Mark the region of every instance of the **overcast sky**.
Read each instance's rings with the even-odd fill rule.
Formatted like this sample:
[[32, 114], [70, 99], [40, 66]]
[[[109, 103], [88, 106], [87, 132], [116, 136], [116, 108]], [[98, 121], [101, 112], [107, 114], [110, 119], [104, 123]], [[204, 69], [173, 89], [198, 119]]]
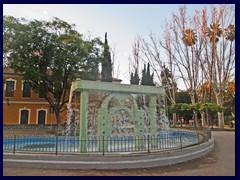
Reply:
[[[34, 19], [43, 20], [49, 20], [53, 17], [57, 17], [71, 24], [76, 24], [76, 30], [83, 35], [87, 35], [91, 34], [92, 37], [100, 37], [103, 41], [105, 32], [107, 32], [109, 45], [116, 48], [117, 52], [115, 68], [119, 65], [120, 69], [120, 73], [118, 78], [122, 79], [124, 83], [129, 84], [128, 58], [132, 51], [132, 46], [137, 35], [147, 38], [150, 32], [156, 33], [159, 36], [161, 36], [162, 27], [167, 19], [171, 19], [172, 12], [176, 13], [180, 5], [176, 4], [125, 4], [127, 5], [110, 4], [112, 5], [104, 4], [61, 4], [3, 4], [3, 15], [11, 15], [15, 17], [23, 17], [30, 20]], [[194, 12], [197, 9], [201, 9], [204, 7], [209, 7], [209, 5], [199, 4], [194, 4], [192, 5], [188, 4], [187, 7], [190, 14]], [[181, 89], [184, 88], [180, 86]]]

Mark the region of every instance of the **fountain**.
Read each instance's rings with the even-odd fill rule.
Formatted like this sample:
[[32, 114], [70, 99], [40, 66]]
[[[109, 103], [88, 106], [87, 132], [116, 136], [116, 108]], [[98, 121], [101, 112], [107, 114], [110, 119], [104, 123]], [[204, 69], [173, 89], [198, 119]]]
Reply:
[[[168, 119], [165, 115], [164, 106], [164, 88], [160, 87], [129, 85], [115, 84], [111, 83], [77, 80], [71, 86], [69, 96], [69, 101], [67, 105], [68, 112], [64, 136], [52, 137], [38, 137], [25, 141], [21, 140], [17, 141], [17, 147], [24, 151], [29, 150], [34, 151], [41, 147], [51, 147], [46, 151], [77, 152], [121, 152], [145, 151], [148, 149], [160, 150], [168, 148], [179, 148], [185, 145], [196, 143], [198, 139], [195, 133], [189, 133], [187, 137], [185, 132], [170, 132], [169, 129]], [[76, 109], [76, 93], [80, 91], [80, 107]], [[73, 114], [76, 122], [76, 116], [80, 116], [78, 127], [72, 122]], [[72, 102], [73, 92], [75, 92], [75, 110]], [[34, 140], [34, 145], [28, 143]], [[190, 138], [192, 140], [187, 142]], [[8, 142], [11, 144], [12, 140]]]
[[[203, 131], [201, 136], [197, 131], [169, 131], [169, 124], [164, 109], [164, 95], [165, 91], [163, 87], [142, 86], [134, 85], [126, 85], [92, 81], [76, 80], [71, 87], [69, 99], [67, 106], [68, 111], [65, 131], [65, 136], [39, 136], [21, 137], [13, 136], [3, 138], [3, 148], [5, 152], [35, 152], [42, 152], [54, 154], [78, 153], [77, 157], [69, 155], [65, 162], [61, 156], [54, 156], [56, 162], [64, 168], [74, 166], [74, 168], [91, 168], [95, 169], [110, 168], [118, 169], [125, 168], [150, 167], [156, 164], [160, 166], [182, 162], [200, 157], [210, 152], [214, 147], [214, 142], [209, 131]], [[75, 127], [71, 120], [74, 113], [75, 119], [79, 115], [79, 127]], [[80, 93], [80, 107], [76, 109], [76, 93]], [[75, 91], [75, 108], [73, 110], [72, 97]], [[118, 158], [103, 155], [106, 153], [122, 157]], [[45, 155], [40, 163], [36, 162], [40, 166], [46, 160]], [[46, 164], [56, 167], [55, 163], [49, 163], [49, 157]], [[139, 156], [133, 156], [129, 157], [131, 153], [140, 153]], [[86, 154], [94, 153], [94, 156], [86, 156]], [[201, 138], [205, 139], [205, 142], [201, 144]], [[100, 158], [96, 158], [95, 155], [99, 155], [103, 156]], [[32, 154], [31, 159], [26, 162], [32, 163]], [[159, 154], [164, 151], [168, 151], [168, 153]], [[36, 158], [39, 160], [39, 153]], [[154, 152], [150, 156], [149, 152]], [[22, 163], [13, 163], [15, 165]], [[75, 132], [73, 137], [72, 132]]]
[[[67, 118], [65, 128], [64, 134], [67, 136], [69, 136], [71, 133], [73, 128], [74, 129], [75, 129], [74, 124], [72, 121], [73, 115], [72, 103], [71, 103], [73, 95], [73, 89], [72, 91], [73, 86], [73, 82], [70, 88], [69, 97], [69, 102], [67, 104]], [[75, 130], [74, 131], [75, 133]]]
[[73, 110], [70, 103], [68, 103], [67, 106], [67, 118], [65, 128], [65, 132], [63, 133], [67, 136], [69, 136], [71, 132], [72, 122], [71, 123], [73, 112]]
[[[72, 85], [70, 95], [70, 97], [73, 91], [80, 92], [80, 123], [79, 127], [80, 129], [79, 138], [84, 139], [91, 137], [99, 138], [99, 142], [105, 138], [120, 137], [142, 137], [147, 135], [156, 136], [158, 133], [169, 130], [168, 120], [165, 115], [165, 112], [162, 110], [163, 106], [162, 99], [164, 98], [165, 92], [163, 87], [142, 86], [136, 85], [128, 85], [99, 82], [80, 80], [76, 80]], [[87, 152], [87, 146], [86, 142], [82, 142], [81, 147], [82, 152]], [[103, 144], [102, 144], [97, 144], [101, 152]], [[71, 109], [69, 109], [69, 114], [71, 113]], [[91, 96], [95, 96], [95, 98], [91, 98]]]

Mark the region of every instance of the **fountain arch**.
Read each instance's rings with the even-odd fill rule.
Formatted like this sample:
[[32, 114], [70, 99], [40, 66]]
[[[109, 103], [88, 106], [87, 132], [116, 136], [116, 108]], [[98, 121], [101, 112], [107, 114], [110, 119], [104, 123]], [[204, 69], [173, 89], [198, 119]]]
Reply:
[[[99, 137], [106, 136], [110, 136], [112, 133], [112, 117], [119, 111], [125, 111], [129, 118], [129, 121], [134, 124], [134, 134], [138, 134], [137, 131], [139, 123], [143, 117], [143, 111], [138, 109], [137, 106], [136, 100], [129, 94], [122, 94], [112, 93], [104, 99], [98, 112], [98, 135]], [[110, 103], [113, 99], [118, 102], [116, 106], [112, 107], [108, 107]], [[130, 105], [132, 105], [129, 107], [125, 104], [126, 100], [130, 100], [131, 101]]]
[[[79, 135], [81, 140], [87, 138], [88, 134], [87, 130], [88, 126], [88, 115], [89, 109], [88, 105], [89, 101], [89, 92], [102, 92], [108, 94], [103, 100], [98, 110], [97, 125], [98, 128], [97, 133], [100, 140], [111, 135], [113, 129], [111, 120], [114, 115], [119, 111], [123, 111], [128, 115], [129, 120], [133, 125], [134, 137], [138, 136], [139, 137], [144, 136], [146, 123], [144, 123], [144, 120], [146, 112], [143, 108], [139, 107], [133, 95], [141, 95], [148, 97], [148, 108], [149, 132], [147, 132], [151, 135], [157, 135], [158, 128], [157, 127], [157, 96], [165, 96], [165, 91], [163, 87], [144, 86], [138, 85], [115, 84], [106, 82], [101, 82], [81, 80], [77, 79], [72, 85], [72, 91], [80, 91], [80, 122], [79, 126], [80, 131]], [[81, 152], [87, 152], [86, 145], [82, 141], [81, 148]], [[112, 107], [111, 105], [111, 101], [116, 101]]]

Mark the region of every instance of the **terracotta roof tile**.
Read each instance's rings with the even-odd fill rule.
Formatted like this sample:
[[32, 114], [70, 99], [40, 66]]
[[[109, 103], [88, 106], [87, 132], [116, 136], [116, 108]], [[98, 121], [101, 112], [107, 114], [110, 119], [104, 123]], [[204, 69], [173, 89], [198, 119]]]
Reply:
[[22, 74], [18, 72], [19, 73], [15, 73], [15, 71], [11, 68], [3, 68], [3, 73], [6, 74]]

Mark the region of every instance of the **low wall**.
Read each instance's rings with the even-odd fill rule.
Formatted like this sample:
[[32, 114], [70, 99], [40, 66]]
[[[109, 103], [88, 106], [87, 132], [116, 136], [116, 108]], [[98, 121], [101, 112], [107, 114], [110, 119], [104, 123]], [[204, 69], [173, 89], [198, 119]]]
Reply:
[[160, 152], [156, 152], [149, 154], [134, 154], [129, 157], [129, 153], [126, 157], [124, 154], [101, 156], [97, 156], [95, 155], [91, 156], [87, 156], [83, 154], [75, 155], [57, 155], [57, 156], [42, 154], [13, 154], [3, 153], [3, 165], [6, 167], [22, 167], [37, 168], [60, 169], [121, 169], [138, 168], [142, 168], [162, 166], [171, 165], [184, 162], [198, 158], [203, 156], [211, 152], [214, 148], [214, 139], [212, 138], [207, 141], [207, 142], [180, 150]]

